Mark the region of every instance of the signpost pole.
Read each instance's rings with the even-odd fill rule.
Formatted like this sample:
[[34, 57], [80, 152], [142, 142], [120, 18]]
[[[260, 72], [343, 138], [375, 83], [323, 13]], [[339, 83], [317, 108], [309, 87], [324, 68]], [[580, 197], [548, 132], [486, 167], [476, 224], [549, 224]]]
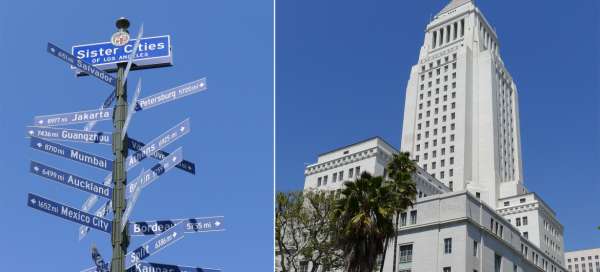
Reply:
[[[125, 70], [127, 63], [119, 63], [117, 73], [116, 96], [116, 104], [113, 122], [114, 127], [113, 140], [113, 151], [115, 158], [113, 165], [113, 181], [114, 189], [112, 198], [114, 215], [113, 222], [112, 242], [113, 250], [111, 268], [112, 272], [125, 272], [125, 257], [129, 243], [127, 228], [122, 231], [120, 227], [122, 223], [123, 216], [126, 206], [124, 188], [127, 182], [127, 178], [124, 161], [128, 154], [127, 143], [126, 145], [127, 138], [121, 136], [128, 110], [127, 101], [127, 88], [124, 76]], [[119, 31], [127, 31], [130, 22], [127, 19], [122, 17], [116, 21], [116, 26]]]

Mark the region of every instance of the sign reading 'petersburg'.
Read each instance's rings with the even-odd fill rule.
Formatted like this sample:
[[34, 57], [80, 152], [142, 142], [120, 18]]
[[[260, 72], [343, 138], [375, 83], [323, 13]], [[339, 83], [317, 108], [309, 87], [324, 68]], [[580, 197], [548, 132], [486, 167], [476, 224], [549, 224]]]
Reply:
[[136, 111], [144, 110], [169, 102], [176, 100], [195, 93], [203, 91], [207, 89], [206, 78], [202, 78], [202, 79], [187, 83], [174, 88], [163, 91], [138, 100]]
[[31, 193], [29, 192], [27, 204], [31, 207], [59, 217], [103, 231], [109, 233], [112, 231], [112, 222], [108, 220], [97, 217], [93, 215], [68, 206], [61, 204]]
[[[116, 46], [109, 42], [79, 45], [72, 46], [72, 54], [78, 59], [94, 65], [98, 69], [111, 71], [116, 70], [116, 63], [127, 62], [135, 46], [136, 39], [131, 39], [128, 43], [122, 46]], [[132, 69], [138, 69], [165, 66], [172, 66], [172, 61], [170, 36], [167, 35], [163, 36], [142, 38], [138, 46], [133, 62], [134, 66]]]
[[36, 175], [52, 180], [77, 189], [87, 192], [110, 199], [112, 195], [112, 188], [69, 173], [60, 170], [43, 164], [38, 162], [32, 161], [30, 165], [30, 172]]
[[35, 149], [52, 154], [76, 161], [85, 164], [109, 171], [113, 170], [112, 169], [113, 161], [82, 151], [65, 146], [45, 140], [35, 137], [31, 137], [30, 146]]

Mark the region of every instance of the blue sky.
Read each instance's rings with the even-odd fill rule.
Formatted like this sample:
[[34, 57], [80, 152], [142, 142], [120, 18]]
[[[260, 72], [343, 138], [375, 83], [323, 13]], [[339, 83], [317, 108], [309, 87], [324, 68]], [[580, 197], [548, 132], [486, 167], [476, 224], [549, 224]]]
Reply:
[[[398, 147], [400, 143], [405, 89], [411, 67], [417, 60], [425, 29], [431, 15], [437, 13], [448, 2], [444, 0], [410, 1], [305, 0], [301, 1], [279, 1], [277, 7], [277, 152], [277, 191], [300, 190], [304, 182], [303, 170], [306, 164], [315, 162], [317, 154], [377, 135]], [[597, 171], [600, 160], [599, 130], [600, 126], [598, 84], [600, 58], [598, 48], [599, 27], [597, 1], [569, 1], [568, 6], [562, 1], [476, 1], [499, 35], [502, 56], [519, 89], [522, 145], [526, 186], [540, 195], [557, 213], [565, 228], [565, 249], [570, 250], [600, 246], [600, 231], [595, 229], [600, 223], [600, 185]]]
[[[132, 94], [138, 77], [143, 77], [142, 97], [204, 77], [208, 79], [208, 91], [135, 114], [128, 132], [137, 139], [147, 142], [186, 118], [191, 118], [192, 132], [168, 147], [167, 152], [183, 146], [184, 157], [196, 163], [197, 174], [193, 176], [176, 169], [169, 172], [143, 191], [131, 217], [135, 221], [225, 215], [226, 232], [192, 234], [147, 260], [161, 263], [221, 268], [225, 271], [270, 271], [273, 265], [273, 4], [271, 0], [250, 1], [229, 0], [225, 1], [179, 1], [177, 5], [167, 1], [12, 1], [4, 3], [0, 11], [0, 47], [4, 60], [0, 66], [3, 96], [0, 100], [0, 141], [4, 144], [0, 167], [3, 187], [0, 191], [0, 231], [1, 235], [0, 262], [3, 271], [77, 271], [92, 266], [90, 246], [95, 243], [106, 260], [110, 258], [110, 236], [93, 230], [84, 241], [77, 242], [78, 225], [26, 207], [27, 192], [32, 192], [74, 207], [80, 207], [89, 194], [28, 174], [29, 160], [35, 160], [95, 180], [101, 180], [107, 172], [32, 150], [24, 136], [25, 126], [31, 124], [34, 115], [60, 113], [97, 108], [112, 90], [109, 86], [95, 78], [75, 78], [68, 65], [46, 52], [46, 44], [50, 41], [68, 51], [72, 45], [108, 41], [115, 28], [115, 19], [124, 15], [130, 19], [132, 35], [136, 35], [140, 23], [144, 22], [145, 36], [172, 34], [174, 67], [130, 72], [129, 90]], [[110, 147], [68, 143], [72, 146], [106, 157], [112, 156]], [[148, 168], [156, 162], [148, 159], [129, 173], [130, 180], [138, 175], [143, 167]], [[109, 120], [98, 124], [96, 130], [112, 131]], [[130, 249], [148, 239], [136, 237], [132, 241]]]

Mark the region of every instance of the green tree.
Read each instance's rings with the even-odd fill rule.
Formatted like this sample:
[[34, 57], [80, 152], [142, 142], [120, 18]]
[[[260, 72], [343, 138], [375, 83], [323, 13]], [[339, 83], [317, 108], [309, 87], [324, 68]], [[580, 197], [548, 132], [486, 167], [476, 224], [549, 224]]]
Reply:
[[341, 191], [342, 196], [337, 202], [334, 214], [338, 221], [338, 231], [335, 237], [339, 247], [342, 251], [346, 262], [346, 272], [372, 272], [376, 265], [377, 256], [384, 251], [384, 241], [390, 238], [394, 233], [392, 218], [393, 210], [392, 206], [394, 198], [392, 192], [385, 186], [383, 177], [373, 177], [365, 172], [354, 182], [344, 182], [345, 188]]
[[335, 206], [334, 194], [323, 192], [304, 191], [306, 192], [294, 192], [286, 193], [278, 192], [276, 198], [276, 238], [282, 271], [300, 271], [299, 265], [302, 261], [311, 264], [311, 271], [316, 272], [321, 267], [327, 269], [337, 269], [343, 266], [343, 258], [335, 246], [335, 241], [331, 238], [336, 229], [333, 213]]
[[[400, 213], [405, 211], [408, 207], [412, 207], [417, 193], [416, 185], [412, 178], [416, 170], [415, 163], [410, 158], [408, 152], [403, 152], [394, 155], [391, 161], [387, 164], [386, 168], [387, 178], [386, 185], [393, 194], [394, 198], [393, 203], [393, 209], [395, 216], [394, 232], [398, 231]], [[398, 235], [393, 235], [394, 241], [393, 264], [393, 272], [396, 272], [397, 248]], [[382, 261], [381, 272], [383, 268], [383, 263]], [[386, 242], [386, 251], [387, 249], [387, 240]]]

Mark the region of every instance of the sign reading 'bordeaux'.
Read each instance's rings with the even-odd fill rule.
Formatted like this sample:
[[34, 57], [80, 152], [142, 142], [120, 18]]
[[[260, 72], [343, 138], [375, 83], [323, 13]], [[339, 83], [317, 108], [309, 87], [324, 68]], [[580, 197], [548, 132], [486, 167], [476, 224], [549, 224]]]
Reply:
[[[92, 44], [76, 45], [72, 47], [72, 54], [78, 59], [82, 60], [95, 66], [99, 69], [111, 71], [116, 69], [116, 63], [128, 62], [130, 55], [133, 51], [136, 39], [130, 39], [126, 45], [122, 46], [118, 46], [114, 45], [110, 42], [96, 43]], [[133, 61], [134, 69], [148, 68], [153, 67], [168, 66], [172, 65], [172, 58], [171, 51], [170, 36], [167, 35], [163, 36], [142, 38], [138, 46], [136, 54]]]
[[129, 224], [129, 232], [132, 236], [153, 235], [159, 234], [181, 222], [184, 224], [186, 233], [208, 232], [215, 231], [221, 231], [225, 230], [224, 217], [222, 216], [218, 216], [214, 217], [197, 218], [183, 219], [177, 219], [153, 221], [133, 222]]
[[112, 161], [89, 153], [75, 149], [55, 143], [35, 137], [31, 137], [30, 146], [35, 149], [59, 156], [102, 169], [109, 171], [111, 171], [113, 163]]
[[34, 124], [41, 126], [56, 126], [83, 123], [106, 120], [112, 120], [112, 109], [97, 109], [95, 110], [89, 110], [69, 113], [65, 113], [49, 115], [35, 116], [34, 119]]
[[43, 164], [38, 162], [32, 161], [30, 165], [30, 172], [34, 174], [51, 180], [56, 181], [65, 185], [100, 196], [111, 199], [112, 193], [112, 188], [66, 172], [60, 170]]
[[29, 192], [27, 204], [31, 207], [74, 222], [81, 224], [109, 233], [112, 231], [112, 222], [108, 220], [100, 218], [90, 214], [68, 206], [61, 204], [31, 193]]
[[62, 128], [46, 127], [42, 127], [29, 126], [27, 129], [27, 136], [31, 137], [31, 136], [50, 140], [67, 141], [79, 142], [84, 143], [96, 143], [110, 145], [112, 144], [112, 136], [108, 133], [82, 130], [66, 129]]

